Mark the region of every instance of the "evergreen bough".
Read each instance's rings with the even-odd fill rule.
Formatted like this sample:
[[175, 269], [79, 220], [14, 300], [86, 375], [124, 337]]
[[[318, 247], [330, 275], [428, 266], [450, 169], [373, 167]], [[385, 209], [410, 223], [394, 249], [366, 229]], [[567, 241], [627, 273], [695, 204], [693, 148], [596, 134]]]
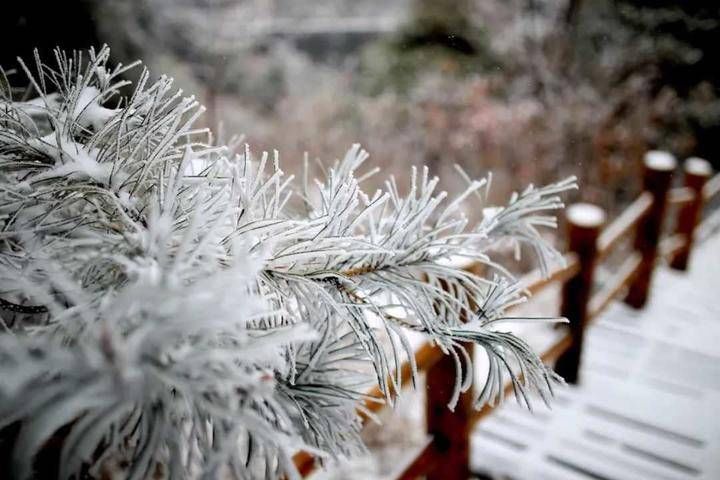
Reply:
[[[154, 82], [144, 70], [128, 97], [119, 92], [130, 83], [120, 78], [131, 66], [108, 67], [108, 48], [86, 54], [57, 52], [53, 65], [36, 57], [33, 66], [19, 63], [30, 84], [22, 93], [14, 90], [3, 71], [0, 87], [0, 435], [4, 473], [21, 480], [39, 476], [39, 454], [50, 448], [59, 449], [56, 473], [62, 479], [98, 476], [109, 463], [127, 478], [215, 478], [298, 477], [291, 458], [300, 448], [326, 458], [341, 458], [362, 451], [359, 413], [370, 385], [378, 384], [390, 404], [401, 381], [398, 368], [404, 358], [414, 358], [405, 332], [420, 332], [458, 361], [456, 395], [471, 388], [472, 362], [462, 344], [471, 341], [487, 351], [490, 362], [488, 383], [477, 398], [477, 406], [500, 399], [505, 379], [511, 379], [521, 400], [533, 391], [546, 400], [558, 378], [521, 339], [495, 329], [507, 308], [525, 298], [512, 276], [487, 255], [496, 244], [508, 240], [531, 245], [544, 265], [558, 255], [540, 236], [537, 227], [555, 227], [552, 211], [562, 207], [558, 193], [575, 186], [573, 179], [514, 195], [507, 206], [486, 208], [482, 222], [470, 226], [462, 213], [462, 204], [481, 204], [486, 197], [489, 180], [469, 181], [465, 191], [453, 197], [438, 191], [427, 169], [412, 172], [412, 189], [402, 196], [391, 177], [384, 191], [363, 192], [365, 152], [355, 145], [317, 181], [284, 176], [276, 154], [253, 157], [248, 147], [215, 146], [208, 131], [194, 126], [203, 109], [193, 97], [185, 98], [165, 76]], [[492, 277], [486, 279], [462, 268], [468, 261], [485, 264]]]

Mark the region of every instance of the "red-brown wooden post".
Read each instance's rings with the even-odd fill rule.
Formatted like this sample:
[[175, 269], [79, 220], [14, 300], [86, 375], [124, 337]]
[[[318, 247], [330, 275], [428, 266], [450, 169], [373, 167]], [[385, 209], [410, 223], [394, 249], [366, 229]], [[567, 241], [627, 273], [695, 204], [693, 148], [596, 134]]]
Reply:
[[[432, 438], [432, 455], [439, 460], [430, 462], [432, 466], [424, 477], [428, 480], [465, 479], [470, 478], [470, 435], [472, 427], [473, 403], [473, 387], [467, 392], [461, 394], [455, 408], [451, 411], [448, 406], [455, 388], [455, 379], [458, 374], [455, 361], [449, 354], [444, 356], [426, 371], [426, 431]], [[473, 343], [463, 343], [464, 347], [472, 359], [474, 352]], [[469, 268], [471, 272], [477, 275], [482, 274], [482, 266], [477, 264]], [[460, 321], [466, 321], [465, 317]]]
[[656, 261], [658, 249], [667, 203], [667, 194], [670, 187], [673, 173], [676, 167], [676, 160], [670, 153], [659, 151], [651, 151], [646, 153], [644, 160], [644, 172], [643, 189], [652, 195], [653, 203], [648, 212], [638, 223], [634, 244], [635, 249], [641, 254], [641, 262], [634, 280], [630, 285], [625, 302], [634, 308], [642, 308], [647, 301], [649, 290]]
[[558, 359], [554, 369], [569, 383], [576, 384], [578, 380], [580, 362], [583, 345], [585, 328], [588, 321], [588, 305], [592, 292], [597, 250], [597, 238], [605, 221], [605, 213], [601, 208], [591, 204], [579, 203], [569, 207], [566, 212], [568, 228], [568, 249], [576, 254], [579, 262], [579, 271], [563, 285], [562, 296], [561, 315], [568, 319], [570, 332], [572, 339], [571, 346]]
[[[456, 367], [455, 363], [451, 356], [445, 355], [437, 363], [427, 370], [426, 379], [427, 388], [426, 407], [426, 421], [428, 434], [432, 436], [434, 454], [442, 460], [434, 463], [434, 468], [424, 477], [430, 480], [459, 479], [466, 479], [470, 477], [470, 437], [473, 397], [471, 388], [469, 392], [461, 394], [458, 402], [453, 412], [447, 407], [455, 387]], [[472, 345], [466, 345], [471, 356], [473, 349]]]
[[685, 242], [683, 246], [671, 260], [670, 265], [673, 269], [682, 270], [687, 270], [688, 263], [694, 240], [695, 231], [701, 217], [702, 209], [704, 205], [702, 190], [705, 184], [712, 174], [712, 168], [709, 162], [703, 159], [694, 157], [686, 159], [684, 163], [684, 185], [693, 191], [694, 198], [679, 209], [676, 229], [676, 233], [683, 236]]

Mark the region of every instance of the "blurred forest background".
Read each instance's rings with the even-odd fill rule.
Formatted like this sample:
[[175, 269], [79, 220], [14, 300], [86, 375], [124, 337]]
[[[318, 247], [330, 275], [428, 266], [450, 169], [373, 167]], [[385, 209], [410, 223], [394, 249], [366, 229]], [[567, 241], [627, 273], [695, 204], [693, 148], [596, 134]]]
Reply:
[[31, 58], [33, 46], [46, 58], [54, 47], [81, 48], [108, 43], [116, 61], [127, 63], [140, 57], [155, 75], [166, 72], [187, 92], [197, 94], [208, 109], [205, 122], [224, 140], [231, 133], [242, 133], [255, 151], [278, 149], [285, 169], [299, 170], [304, 153], [328, 161], [338, 157], [354, 142], [361, 142], [384, 173], [406, 178], [411, 165], [425, 164], [442, 177], [446, 190], [460, 187], [452, 166], [457, 163], [474, 177], [493, 171], [495, 193], [500, 199], [529, 183], [546, 183], [574, 173], [583, 185], [579, 196], [615, 212], [637, 193], [641, 154], [648, 148], [666, 148], [682, 158], [697, 154], [717, 164], [720, 143], [720, 3], [700, 0], [314, 0], [71, 0], [52, 2], [28, 0], [5, 5], [0, 34], [3, 38], [0, 62], [6, 69], [17, 66], [15, 57]]

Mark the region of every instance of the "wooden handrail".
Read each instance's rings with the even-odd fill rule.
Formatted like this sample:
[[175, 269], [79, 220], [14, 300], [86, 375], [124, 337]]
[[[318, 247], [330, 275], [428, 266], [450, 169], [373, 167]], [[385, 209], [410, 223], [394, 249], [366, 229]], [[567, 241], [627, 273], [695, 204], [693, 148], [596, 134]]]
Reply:
[[570, 252], [563, 256], [564, 265], [556, 268], [548, 272], [546, 276], [543, 276], [539, 268], [528, 273], [521, 278], [519, 282], [521, 285], [525, 285], [524, 290], [531, 296], [535, 295], [551, 284], [556, 282], [563, 283], [579, 272], [580, 265], [576, 254]]
[[708, 180], [702, 190], [702, 195], [705, 202], [707, 202], [720, 193], [720, 172]]
[[703, 218], [699, 223], [697, 230], [697, 234], [699, 239], [704, 239], [714, 232], [720, 230], [720, 207]]
[[602, 231], [598, 238], [598, 245], [597, 249], [598, 261], [604, 259], [621, 240], [635, 229], [638, 223], [643, 216], [647, 214], [652, 205], [653, 199], [652, 195], [648, 192], [642, 192], [617, 218]]
[[682, 206], [692, 202], [695, 200], [695, 193], [693, 189], [689, 187], [686, 186], [682, 187], [677, 187], [670, 189], [668, 193], [668, 197], [667, 201], [669, 205], [678, 206]]
[[603, 289], [593, 295], [589, 302], [588, 313], [589, 318], [593, 320], [608, 307], [611, 302], [616, 299], [625, 291], [636, 275], [640, 266], [641, 258], [639, 253], [635, 252], [623, 262], [617, 272]]

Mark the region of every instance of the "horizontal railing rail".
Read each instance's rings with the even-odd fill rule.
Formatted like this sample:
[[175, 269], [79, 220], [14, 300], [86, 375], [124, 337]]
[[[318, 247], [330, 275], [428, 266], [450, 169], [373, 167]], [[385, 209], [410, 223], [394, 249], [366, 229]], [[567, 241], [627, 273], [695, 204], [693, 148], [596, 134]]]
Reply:
[[668, 204], [676, 206], [683, 206], [690, 203], [694, 201], [696, 197], [696, 192], [689, 187], [676, 187], [669, 190], [668, 195]]
[[707, 202], [720, 193], [720, 173], [718, 173], [703, 186], [702, 193], [703, 199]]
[[598, 238], [598, 260], [602, 260], [624, 239], [634, 230], [638, 223], [651, 207], [653, 202], [653, 196], [648, 192], [642, 192], [612, 223], [601, 232]]
[[612, 301], [617, 299], [629, 286], [633, 281], [638, 273], [642, 260], [641, 254], [633, 252], [621, 265], [616, 273], [611, 278], [607, 285], [592, 296], [589, 302], [589, 316], [592, 321], [598, 316], [607, 308]]

